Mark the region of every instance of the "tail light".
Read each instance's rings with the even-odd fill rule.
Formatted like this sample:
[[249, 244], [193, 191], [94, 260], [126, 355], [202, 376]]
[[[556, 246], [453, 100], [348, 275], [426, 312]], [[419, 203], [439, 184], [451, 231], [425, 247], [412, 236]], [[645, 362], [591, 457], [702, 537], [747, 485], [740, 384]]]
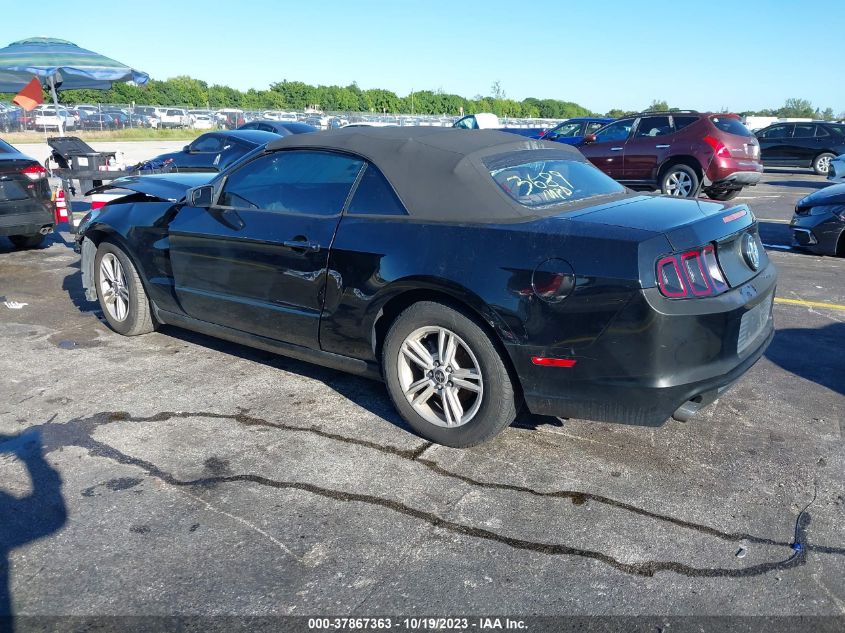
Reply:
[[666, 297], [673, 298], [706, 297], [718, 295], [727, 290], [729, 287], [721, 270], [715, 250], [711, 244], [705, 247], [663, 257], [657, 262], [657, 279], [660, 292]]
[[704, 142], [705, 142], [713, 149], [716, 156], [722, 158], [730, 158], [731, 156], [730, 152], [726, 145], [716, 138], [708, 135], [703, 138]]
[[33, 164], [22, 169], [20, 173], [24, 175], [31, 180], [38, 180], [47, 177], [47, 172], [45, 168], [38, 164]]

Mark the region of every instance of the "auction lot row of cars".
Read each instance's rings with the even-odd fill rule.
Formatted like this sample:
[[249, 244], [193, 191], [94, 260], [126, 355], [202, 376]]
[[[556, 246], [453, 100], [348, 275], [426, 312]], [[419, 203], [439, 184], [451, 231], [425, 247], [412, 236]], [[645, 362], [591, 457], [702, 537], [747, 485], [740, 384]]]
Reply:
[[[758, 360], [773, 336], [772, 307], [777, 275], [764, 250], [757, 221], [747, 205], [724, 204], [761, 175], [760, 142], [732, 115], [683, 111], [668, 113], [647, 112], [608, 123], [576, 144], [522, 138], [497, 130], [355, 126], [318, 133], [303, 129], [283, 135], [255, 129], [203, 134], [183, 152], [208, 161], [192, 169], [118, 179], [94, 190], [116, 195], [108, 205], [91, 211], [80, 224], [77, 238], [87, 299], [98, 301], [110, 326], [123, 335], [140, 335], [169, 324], [359, 374], [384, 379], [396, 409], [418, 434], [440, 444], [465, 448], [488, 440], [512, 423], [521, 406], [536, 414], [656, 426], [671, 417], [685, 421], [716, 399]], [[5, 145], [5, 230], [19, 246], [35, 246], [52, 228], [46, 174]], [[806, 217], [824, 224], [824, 239], [801, 244], [840, 247], [845, 225], [834, 198], [837, 185], [798, 202], [793, 229], [812, 236], [814, 229], [797, 225]], [[657, 197], [636, 192], [658, 188], [668, 195]], [[710, 199], [682, 200], [705, 192]]]

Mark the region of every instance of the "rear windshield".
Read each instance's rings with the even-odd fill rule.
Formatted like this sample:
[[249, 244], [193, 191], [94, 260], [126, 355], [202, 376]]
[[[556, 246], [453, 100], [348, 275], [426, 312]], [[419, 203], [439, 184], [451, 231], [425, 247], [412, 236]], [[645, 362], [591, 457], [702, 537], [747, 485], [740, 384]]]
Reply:
[[16, 153], [17, 151], [14, 147], [5, 142], [1, 140], [0, 141], [0, 153]]
[[711, 116], [711, 120], [718, 129], [724, 132], [736, 135], [750, 137], [754, 135], [737, 119], [732, 117]]
[[601, 195], [624, 193], [625, 188], [590, 164], [573, 160], [550, 159], [516, 164], [501, 168], [491, 170], [490, 174], [502, 190], [515, 201], [524, 206], [533, 208], [574, 201]]

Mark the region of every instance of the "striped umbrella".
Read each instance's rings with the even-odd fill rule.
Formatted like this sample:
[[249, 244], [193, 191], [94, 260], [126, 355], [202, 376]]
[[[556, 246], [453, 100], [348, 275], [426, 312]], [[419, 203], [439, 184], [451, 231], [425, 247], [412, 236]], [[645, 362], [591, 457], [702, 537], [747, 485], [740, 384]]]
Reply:
[[54, 102], [58, 107], [57, 89], [110, 89], [114, 83], [131, 81], [142, 85], [150, 79], [148, 75], [102, 55], [79, 47], [68, 41], [52, 38], [31, 38], [15, 42], [0, 50], [0, 92], [17, 92], [35, 77], [51, 90]]

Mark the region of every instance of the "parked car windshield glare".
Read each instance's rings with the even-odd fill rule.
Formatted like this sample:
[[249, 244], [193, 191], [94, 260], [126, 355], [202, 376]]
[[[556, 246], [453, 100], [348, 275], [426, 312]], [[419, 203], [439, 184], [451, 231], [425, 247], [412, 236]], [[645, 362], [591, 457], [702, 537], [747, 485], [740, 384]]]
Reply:
[[531, 162], [516, 164], [490, 171], [491, 176], [503, 191], [513, 200], [526, 207], [538, 207], [574, 201], [596, 196], [623, 193], [625, 188], [599, 170], [586, 163], [570, 160], [540, 160]]

